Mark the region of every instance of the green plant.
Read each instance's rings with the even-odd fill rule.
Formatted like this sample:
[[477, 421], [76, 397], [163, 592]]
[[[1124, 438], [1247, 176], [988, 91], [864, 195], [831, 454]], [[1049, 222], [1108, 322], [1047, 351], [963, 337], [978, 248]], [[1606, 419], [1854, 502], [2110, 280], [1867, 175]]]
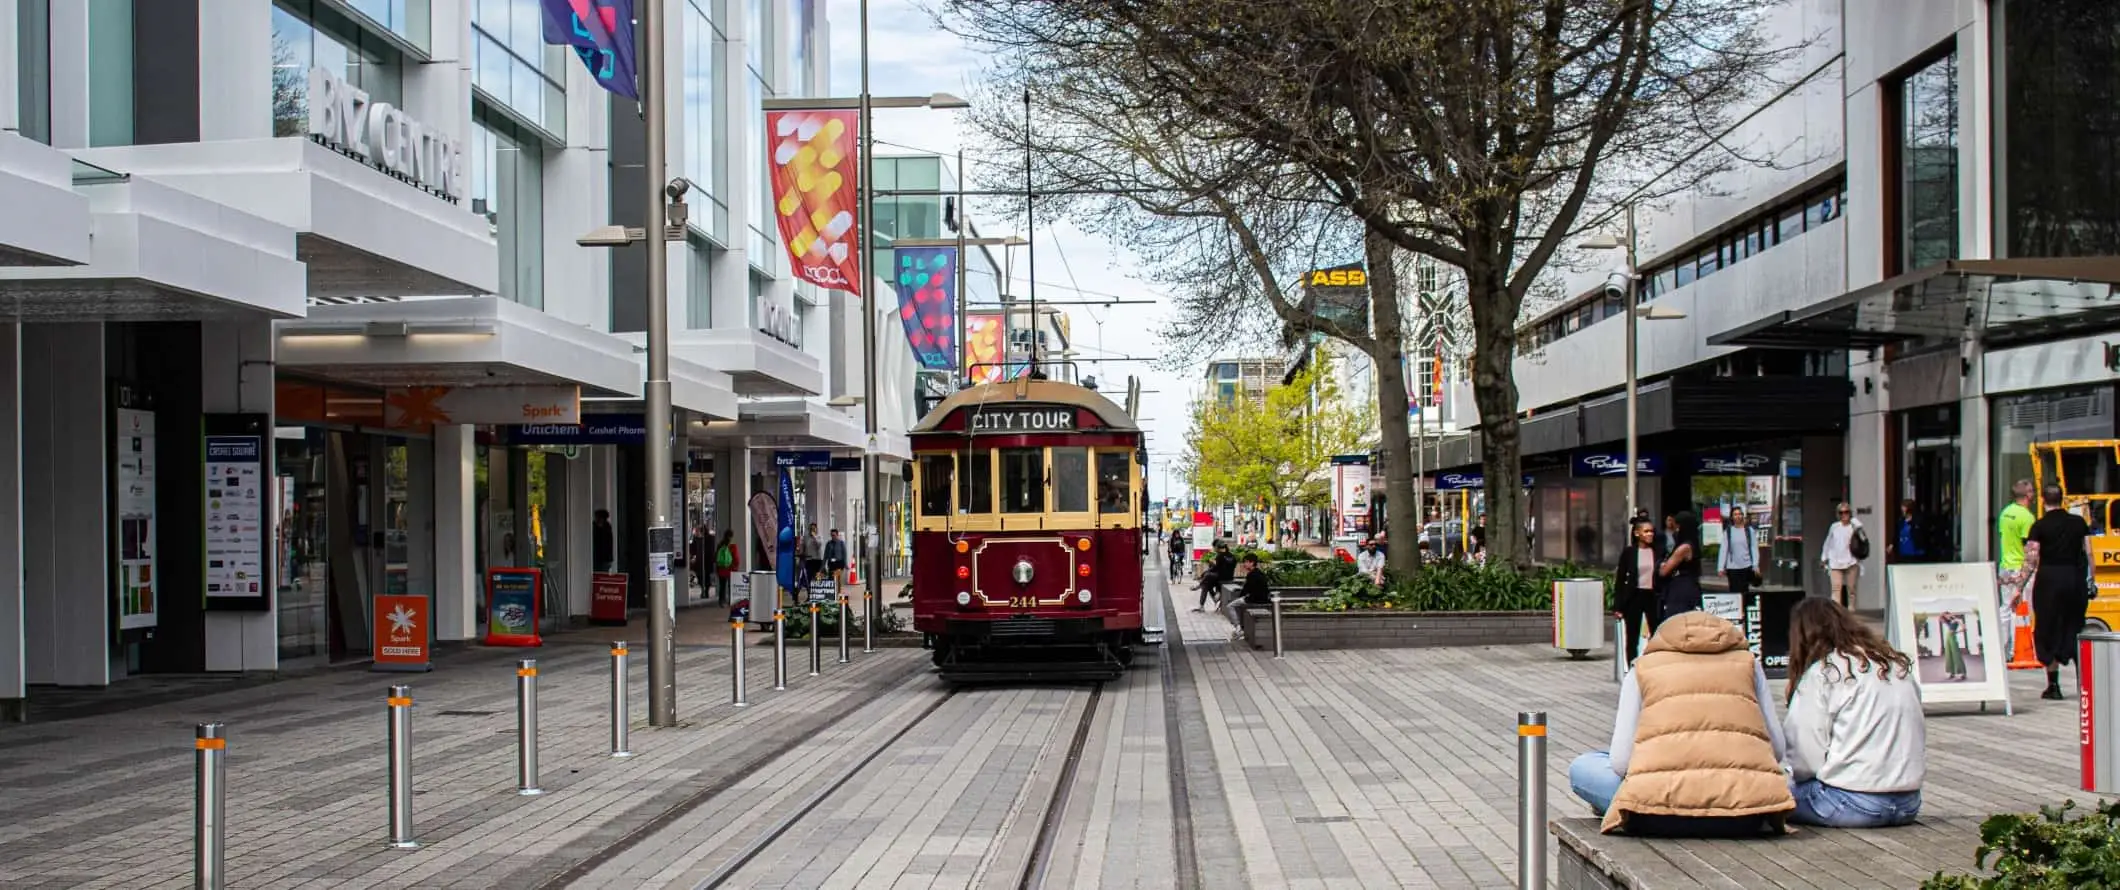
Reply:
[[1560, 578], [1603, 577], [1601, 573], [1570, 564], [1545, 567], [1521, 575], [1500, 567], [1476, 566], [1453, 561], [1435, 562], [1408, 576], [1388, 572], [1382, 588], [1350, 572], [1327, 596], [1307, 606], [1314, 611], [1377, 609], [1432, 612], [1443, 611], [1537, 611], [1551, 608], [1551, 583]]
[[785, 625], [785, 637], [791, 639], [802, 638], [808, 634], [810, 623], [807, 607], [792, 607], [784, 611], [782, 620]]
[[1342, 580], [1355, 574], [1357, 569], [1353, 564], [1338, 560], [1303, 559], [1282, 561], [1262, 568], [1268, 575], [1269, 580], [1274, 587], [1333, 587]]
[[1318, 557], [1308, 551], [1284, 547], [1273, 550], [1267, 555], [1275, 562], [1318, 561]]
[[904, 631], [907, 626], [904, 615], [894, 608], [883, 608], [878, 616], [877, 629], [878, 633], [894, 633]]
[[2042, 807], [2038, 814], [2001, 814], [1988, 817], [1981, 825], [1981, 844], [1976, 853], [1975, 866], [1994, 871], [1993, 877], [1938, 872], [1921, 884], [1921, 890], [2062, 890], [2066, 888], [2099, 888], [2120, 886], [2120, 802], [2106, 801], [2079, 818], [2069, 818], [2076, 805], [2072, 800], [2059, 806]]

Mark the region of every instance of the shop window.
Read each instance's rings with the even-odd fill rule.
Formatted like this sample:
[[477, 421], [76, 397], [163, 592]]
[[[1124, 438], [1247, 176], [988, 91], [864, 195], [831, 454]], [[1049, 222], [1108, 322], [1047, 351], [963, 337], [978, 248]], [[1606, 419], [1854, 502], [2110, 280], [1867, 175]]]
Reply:
[[954, 470], [954, 455], [922, 455], [919, 466], [921, 486], [920, 515], [925, 516], [949, 516], [951, 508], [951, 492]]
[[1055, 512], [1087, 512], [1089, 508], [1089, 459], [1087, 450], [1083, 448], [1054, 448], [1051, 454]]
[[984, 514], [993, 512], [993, 493], [991, 452], [983, 450], [973, 450], [962, 455], [962, 471], [959, 476], [958, 497], [958, 509], [962, 512], [974, 514]]
[[[1929, 267], [1957, 256], [1959, 223], [1958, 154], [1959, 149], [1958, 76], [1955, 51], [1938, 58], [1901, 80], [1897, 87], [1896, 137], [1898, 144], [1900, 271]], [[1807, 212], [1807, 224], [1815, 225], [1837, 214], [1838, 198], [1813, 202]]]
[[1131, 510], [1131, 488], [1130, 455], [1123, 452], [1103, 452], [1098, 454], [1099, 512], [1106, 514], [1128, 514]]
[[[2071, 440], [2099, 441], [2116, 438], [2114, 392], [2110, 387], [2064, 389], [1994, 398], [1992, 405], [1991, 502], [1998, 509], [2011, 500], [2010, 488], [2017, 479], [2035, 479], [2030, 453], [2035, 444]], [[2120, 464], [2115, 463], [2111, 447], [2061, 450], [2059, 472], [2065, 474], [2068, 493], [2120, 493]], [[2056, 469], [2049, 459], [2041, 483], [2053, 483]], [[1999, 541], [1988, 541], [1989, 555], [1999, 553]], [[2092, 511], [2094, 521], [2102, 527], [2104, 518], [2102, 511]]]
[[1032, 448], [1000, 449], [1001, 472], [1000, 489], [1003, 513], [1040, 513], [1045, 511], [1044, 450]]

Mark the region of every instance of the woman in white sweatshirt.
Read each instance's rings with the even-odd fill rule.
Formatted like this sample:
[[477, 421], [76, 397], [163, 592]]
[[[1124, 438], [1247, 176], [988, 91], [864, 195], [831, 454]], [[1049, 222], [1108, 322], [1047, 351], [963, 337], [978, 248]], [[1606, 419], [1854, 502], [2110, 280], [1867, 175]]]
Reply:
[[1925, 723], [1911, 660], [1838, 604], [1827, 598], [1804, 598], [1793, 608], [1790, 620], [1791, 678], [1784, 728], [1797, 808], [1791, 821], [1840, 828], [1868, 828], [1910, 824], [1918, 816], [1925, 773]]

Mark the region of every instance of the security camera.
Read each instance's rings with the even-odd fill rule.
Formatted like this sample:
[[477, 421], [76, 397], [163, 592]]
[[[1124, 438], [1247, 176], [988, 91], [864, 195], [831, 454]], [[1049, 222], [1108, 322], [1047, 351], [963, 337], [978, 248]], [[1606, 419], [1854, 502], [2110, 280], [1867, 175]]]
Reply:
[[688, 179], [680, 177], [672, 180], [665, 187], [666, 196], [672, 201], [681, 201], [686, 193], [691, 189], [692, 185]]

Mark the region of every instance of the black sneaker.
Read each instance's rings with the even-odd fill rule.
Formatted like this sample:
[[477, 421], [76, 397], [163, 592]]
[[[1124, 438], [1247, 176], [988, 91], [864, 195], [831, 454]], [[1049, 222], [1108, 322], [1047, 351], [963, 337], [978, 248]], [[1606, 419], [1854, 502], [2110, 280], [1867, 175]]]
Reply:
[[2064, 695], [2058, 686], [2049, 686], [2042, 694], [2041, 698], [2048, 700], [2064, 700]]

